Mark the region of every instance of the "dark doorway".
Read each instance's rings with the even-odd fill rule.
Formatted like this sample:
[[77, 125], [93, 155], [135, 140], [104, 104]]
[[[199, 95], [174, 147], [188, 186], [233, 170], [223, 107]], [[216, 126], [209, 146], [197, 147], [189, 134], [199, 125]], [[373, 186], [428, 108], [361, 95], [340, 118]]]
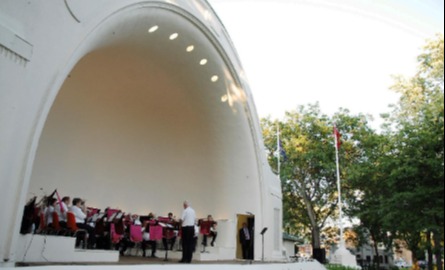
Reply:
[[249, 248], [247, 260], [254, 260], [255, 254], [254, 248], [255, 246], [255, 216], [251, 215], [238, 215], [237, 236], [237, 259], [244, 259], [243, 256], [243, 250], [242, 245], [240, 239], [240, 232], [243, 227], [243, 224], [246, 223], [250, 233], [251, 237], [250, 247]]

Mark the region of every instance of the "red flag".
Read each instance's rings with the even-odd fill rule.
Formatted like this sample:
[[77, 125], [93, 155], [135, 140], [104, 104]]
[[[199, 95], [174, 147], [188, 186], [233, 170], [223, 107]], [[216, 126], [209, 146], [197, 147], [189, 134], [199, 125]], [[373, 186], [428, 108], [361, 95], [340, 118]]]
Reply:
[[342, 137], [336, 126], [334, 126], [334, 133], [336, 144], [337, 149], [340, 149], [341, 145], [342, 145], [341, 138]]
[[61, 199], [57, 190], [56, 189], [57, 200], [58, 198], [58, 203], [60, 207], [60, 211], [63, 215], [65, 210], [64, 208], [62, 204], [62, 203]]

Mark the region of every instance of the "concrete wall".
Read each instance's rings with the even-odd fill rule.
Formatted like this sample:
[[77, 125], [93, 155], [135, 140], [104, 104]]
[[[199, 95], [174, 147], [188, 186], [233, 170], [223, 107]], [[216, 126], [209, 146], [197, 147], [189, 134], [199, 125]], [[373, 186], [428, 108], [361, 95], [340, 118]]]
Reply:
[[261, 259], [260, 231], [267, 226], [265, 257], [270, 260], [282, 258], [281, 230], [282, 207], [280, 183], [271, 172], [265, 157], [259, 123], [250, 90], [233, 46], [217, 16], [205, 1], [75, 0], [58, 1], [52, 0], [1, 0], [0, 5], [0, 171], [0, 204], [10, 206], [0, 208], [0, 215], [8, 219], [0, 225], [0, 266], [13, 265], [23, 206], [28, 198], [50, 193], [56, 188], [64, 195], [84, 197], [89, 205], [102, 208], [108, 206], [120, 208], [127, 212], [143, 214], [153, 211], [160, 215], [172, 211], [179, 216], [183, 199], [191, 200], [200, 217], [211, 214], [232, 224], [227, 233], [232, 238], [224, 243], [228, 248], [236, 246], [237, 214], [254, 213], [256, 218], [256, 258]]
[[286, 239], [283, 243], [284, 248], [286, 252], [287, 258], [292, 257], [296, 255], [295, 250], [296, 252], [296, 243], [292, 241], [286, 241]]
[[43, 263], [47, 262], [68, 263], [75, 261], [75, 262], [87, 264], [90, 263], [95, 263], [99, 262], [103, 264], [112, 263], [117, 263], [119, 260], [119, 252], [114, 250], [109, 251], [101, 250], [93, 250], [75, 249], [75, 244], [76, 238], [72, 237], [68, 237], [45, 235], [33, 235], [29, 234], [27, 235], [21, 235], [19, 238], [17, 252], [17, 261], [28, 263]]

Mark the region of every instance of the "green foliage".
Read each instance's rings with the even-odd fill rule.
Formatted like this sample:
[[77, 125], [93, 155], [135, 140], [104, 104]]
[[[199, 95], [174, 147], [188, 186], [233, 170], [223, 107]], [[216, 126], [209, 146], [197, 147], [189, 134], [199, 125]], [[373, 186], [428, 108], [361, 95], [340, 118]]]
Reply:
[[437, 259], [443, 249], [444, 219], [444, 37], [440, 35], [428, 42], [419, 58], [418, 72], [412, 78], [396, 77], [392, 89], [400, 94], [400, 101], [392, 106], [393, 111], [389, 114], [384, 115], [385, 123], [380, 134], [370, 128], [368, 122], [369, 117], [362, 115], [352, 115], [346, 110], [342, 109], [332, 118], [322, 114], [318, 104], [300, 107], [295, 111], [287, 113], [283, 121], [262, 120], [263, 133], [271, 167], [277, 168], [277, 159], [274, 154], [277, 149], [277, 126], [281, 131], [281, 140], [288, 159], [281, 162], [281, 178], [283, 187], [285, 224], [286, 230], [292, 233], [310, 234], [315, 248], [319, 242], [319, 235], [328, 218], [336, 218], [338, 196], [336, 182], [335, 149], [332, 129], [334, 121], [342, 134], [343, 145], [340, 152], [342, 187], [346, 204], [346, 212], [349, 216], [358, 218], [361, 222], [355, 229], [360, 244], [384, 243], [390, 249], [394, 238], [403, 240], [413, 252], [415, 261], [416, 254], [421, 254], [424, 248], [433, 246]]
[[[284, 198], [285, 228], [293, 227], [297, 224], [302, 225], [299, 229], [305, 233], [311, 233], [314, 248], [320, 248], [320, 233], [329, 218], [335, 218], [338, 213], [337, 209], [338, 199], [336, 171], [335, 143], [333, 133], [334, 120], [343, 134], [343, 142], [340, 157], [343, 168], [358, 162], [365, 162], [366, 158], [362, 156], [363, 151], [360, 139], [362, 135], [371, 132], [368, 123], [368, 117], [361, 115], [353, 116], [346, 110], [341, 110], [332, 119], [321, 113], [319, 105], [300, 106], [297, 111], [287, 113], [283, 122], [275, 122], [268, 119], [262, 119], [263, 134], [269, 155], [269, 162], [272, 168], [276, 168], [277, 164], [276, 152], [277, 148], [277, 127], [280, 127], [282, 146], [286, 153], [287, 160], [282, 160], [281, 167], [281, 175]], [[349, 190], [346, 180], [343, 189]], [[347, 178], [345, 169], [341, 178]]]
[[[298, 111], [287, 113], [285, 120], [281, 122], [274, 122], [269, 119], [262, 119], [263, 130], [266, 146], [269, 151], [269, 161], [272, 167], [277, 167], [276, 151], [277, 147], [277, 127], [280, 126], [282, 146], [285, 150], [287, 159], [281, 162], [281, 177], [283, 186], [286, 227], [295, 224], [303, 224], [303, 230], [307, 230], [312, 233], [313, 240], [320, 237], [320, 230], [324, 225], [327, 218], [331, 216], [335, 209], [337, 202], [336, 193], [335, 162], [335, 154], [332, 135], [332, 123], [326, 116], [321, 114], [318, 105], [312, 105], [307, 108], [302, 106]], [[315, 247], [321, 244], [316, 240]]]
[[442, 35], [435, 40], [430, 41], [425, 48], [424, 53], [419, 56], [419, 67], [418, 72], [413, 78], [397, 78], [393, 89], [401, 94], [401, 99], [394, 109], [392, 116], [387, 119], [388, 123], [386, 133], [391, 141], [391, 155], [386, 159], [384, 168], [387, 172], [388, 189], [392, 191], [392, 196], [386, 199], [384, 210], [388, 213], [383, 219], [387, 226], [396, 226], [399, 236], [406, 240], [410, 248], [416, 253], [423, 240], [421, 236], [427, 232], [431, 231], [443, 238], [444, 216], [444, 80], [444, 40]]

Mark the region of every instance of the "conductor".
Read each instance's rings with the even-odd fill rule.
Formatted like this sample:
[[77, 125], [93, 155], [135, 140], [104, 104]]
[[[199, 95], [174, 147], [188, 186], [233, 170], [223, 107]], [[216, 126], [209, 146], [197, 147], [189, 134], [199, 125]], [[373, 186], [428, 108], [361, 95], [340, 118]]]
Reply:
[[184, 209], [181, 220], [182, 224], [182, 242], [183, 252], [182, 259], [179, 263], [191, 263], [193, 257], [194, 243], [195, 225], [196, 215], [195, 211], [191, 207], [190, 203], [186, 200], [183, 205]]

